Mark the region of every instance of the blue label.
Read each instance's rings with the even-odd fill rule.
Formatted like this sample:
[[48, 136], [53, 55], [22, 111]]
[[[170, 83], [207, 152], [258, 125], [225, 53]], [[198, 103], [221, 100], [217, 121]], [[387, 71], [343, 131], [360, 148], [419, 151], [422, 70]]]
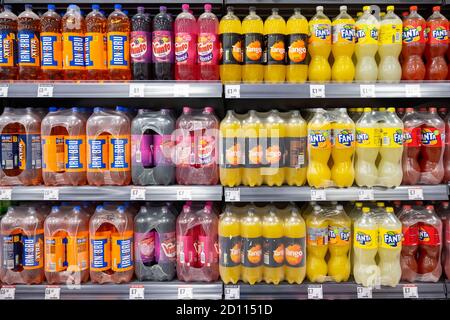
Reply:
[[0, 30], [0, 64], [13, 67], [16, 63], [17, 57], [17, 52], [15, 34], [10, 30]]
[[2, 240], [3, 246], [2, 250], [3, 254], [2, 265], [4, 269], [11, 270], [15, 270], [19, 267], [21, 262], [22, 248], [21, 241], [22, 243], [22, 234], [16, 234], [12, 235], [3, 236]]
[[66, 165], [66, 169], [82, 169], [83, 167], [83, 163], [81, 162], [80, 153], [80, 148], [83, 143], [83, 139], [65, 139], [65, 143], [67, 146], [67, 154]]
[[72, 60], [68, 61], [70, 66], [80, 67], [84, 67], [85, 65], [84, 48], [85, 46], [84, 41], [84, 37], [80, 36], [68, 36], [68, 41], [72, 42]]
[[24, 268], [30, 268], [39, 267], [41, 264], [42, 255], [43, 255], [42, 249], [43, 235], [39, 233], [39, 235], [32, 236], [22, 235], [23, 247], [23, 259], [22, 264]]
[[132, 251], [133, 241], [130, 237], [130, 239], [117, 240], [117, 245], [119, 246], [120, 250], [120, 263], [116, 264], [118, 269], [123, 269], [131, 267], [133, 264], [132, 255]]
[[91, 66], [93, 66], [93, 62], [90, 58], [90, 49], [91, 43], [93, 40], [93, 36], [86, 36], [84, 42], [85, 40], [85, 65], [86, 67]]
[[128, 66], [128, 61], [126, 60], [125, 53], [125, 44], [127, 41], [127, 36], [115, 35], [111, 35], [110, 34], [109, 39], [111, 41], [112, 49], [112, 54], [110, 62], [109, 62], [111, 66]]
[[15, 169], [40, 169], [42, 162], [41, 139], [40, 135], [14, 134], [2, 134], [0, 140], [0, 165], [2, 170]]
[[122, 169], [127, 168], [130, 166], [129, 165], [126, 161], [126, 146], [129, 142], [128, 139], [121, 139], [113, 138], [111, 139], [111, 143], [113, 150], [113, 161], [111, 164], [111, 169]]
[[41, 36], [40, 39], [42, 48], [41, 65], [43, 67], [53, 66], [56, 67], [58, 66], [58, 62], [55, 59], [55, 44], [58, 40], [57, 36]]
[[103, 269], [108, 267], [108, 263], [105, 259], [105, 248], [108, 243], [108, 239], [92, 239], [91, 241], [92, 259], [91, 263], [91, 267], [97, 269]]
[[89, 170], [90, 169], [104, 169], [106, 168], [106, 164], [104, 161], [103, 146], [106, 145], [106, 139], [89, 139], [90, 151], [89, 157], [90, 161], [88, 165]]
[[38, 66], [38, 62], [37, 58], [39, 57], [39, 44], [36, 35], [34, 31], [26, 30], [21, 30], [18, 32], [19, 50], [19, 57], [18, 62], [21, 63], [32, 64]]

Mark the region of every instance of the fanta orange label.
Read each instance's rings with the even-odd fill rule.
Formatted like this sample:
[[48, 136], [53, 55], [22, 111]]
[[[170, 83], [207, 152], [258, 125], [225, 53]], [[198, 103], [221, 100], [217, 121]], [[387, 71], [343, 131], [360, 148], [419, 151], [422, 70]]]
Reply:
[[106, 47], [106, 35], [102, 33], [98, 32], [87, 32], [85, 39], [85, 62], [87, 70], [106, 70], [107, 66]]
[[113, 31], [115, 32], [108, 32], [107, 36], [108, 58], [108, 69], [130, 69], [130, 52], [129, 33], [123, 32]]
[[90, 253], [90, 269], [97, 272], [109, 270], [111, 267], [111, 232], [106, 231], [104, 232], [98, 232], [90, 236], [90, 244], [91, 248]]
[[85, 46], [84, 41], [84, 37], [82, 34], [73, 32], [63, 32], [63, 53], [64, 69], [71, 70], [81, 70], [85, 68], [84, 53], [84, 48]]
[[43, 32], [40, 34], [41, 64], [41, 68], [49, 70], [52, 69], [62, 69], [62, 36], [60, 33], [50, 32]]
[[121, 234], [112, 234], [112, 243], [111, 247], [112, 255], [112, 270], [116, 272], [123, 272], [127, 271], [132, 270], [133, 266], [133, 231], [126, 231]]

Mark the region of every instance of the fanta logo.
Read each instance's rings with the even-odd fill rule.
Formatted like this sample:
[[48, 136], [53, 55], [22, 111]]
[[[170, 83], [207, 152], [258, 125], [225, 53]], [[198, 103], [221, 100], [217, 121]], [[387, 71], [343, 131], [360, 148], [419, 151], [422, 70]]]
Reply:
[[433, 131], [429, 129], [425, 128], [426, 129], [422, 129], [422, 143], [425, 145], [436, 145], [438, 142], [437, 136], [438, 137], [440, 133], [439, 130], [435, 130]]
[[448, 34], [447, 29], [446, 29], [442, 27], [438, 27], [432, 31], [432, 38], [437, 39], [435, 40], [443, 41], [448, 39]]
[[378, 30], [375, 28], [374, 28], [370, 30], [370, 34], [371, 38], [376, 39], [374, 40], [378, 40]]
[[167, 37], [162, 37], [158, 39], [157, 39], [152, 42], [153, 52], [154, 56], [157, 57], [165, 57], [169, 55], [172, 49], [171, 42], [170, 44], [170, 39]]
[[362, 39], [366, 37], [366, 35], [365, 30], [361, 29], [358, 29], [356, 32], [356, 38], [358, 39]]
[[338, 135], [338, 143], [348, 147], [350, 147], [354, 141], [354, 134], [346, 130], [342, 130]]
[[398, 247], [398, 246], [402, 239], [402, 234], [397, 233], [393, 231], [388, 231], [385, 235], [384, 233], [383, 239], [384, 243], [391, 247]]
[[330, 28], [326, 25], [320, 25], [315, 28], [315, 35], [316, 37], [321, 39], [322, 40], [326, 40], [330, 35]]
[[353, 39], [355, 36], [355, 31], [353, 27], [353, 25], [347, 24], [349, 25], [344, 25], [340, 31], [341, 38], [349, 41], [353, 41]]
[[328, 134], [327, 132], [317, 131], [313, 131], [313, 132], [309, 134], [309, 141], [310, 145], [317, 148], [318, 147], [325, 147], [327, 144], [327, 140]]
[[342, 231], [339, 233], [341, 240], [345, 241], [349, 241], [350, 239], [350, 232], [348, 231], [344, 231], [346, 230]]
[[356, 235], [356, 240], [359, 244], [364, 245], [371, 242], [372, 240], [371, 236], [363, 232], [357, 232]]
[[404, 140], [403, 131], [400, 129], [395, 132], [393, 138], [394, 136], [394, 141], [395, 143], [400, 145], [403, 144], [403, 138]]
[[403, 31], [402, 38], [403, 36], [403, 41], [408, 43], [411, 42], [415, 42], [420, 40], [420, 35], [421, 27], [419, 26], [416, 28], [412, 26], [405, 26]]
[[428, 242], [430, 241], [430, 237], [429, 233], [425, 230], [421, 228], [420, 227], [419, 234], [419, 240], [423, 242]]
[[368, 134], [364, 132], [358, 131], [357, 134], [357, 139], [358, 143], [362, 144], [367, 141], [369, 140], [369, 136]]
[[410, 132], [404, 132], [403, 135], [403, 140], [405, 144], [411, 143], [412, 141], [412, 136]]

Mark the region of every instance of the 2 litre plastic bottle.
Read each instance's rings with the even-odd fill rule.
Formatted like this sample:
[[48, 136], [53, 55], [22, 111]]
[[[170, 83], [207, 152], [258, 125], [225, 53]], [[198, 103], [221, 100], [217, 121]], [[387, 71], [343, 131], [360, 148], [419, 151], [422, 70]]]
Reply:
[[304, 83], [307, 79], [308, 74], [307, 53], [309, 25], [307, 20], [301, 13], [299, 8], [296, 8], [293, 15], [288, 20], [286, 24], [286, 46], [287, 56], [286, 77], [286, 81], [290, 83]]
[[18, 17], [11, 11], [11, 7], [5, 4], [4, 9], [0, 14], [0, 39], [3, 44], [0, 49], [0, 80], [18, 80], [18, 69], [17, 65], [18, 47], [17, 41]]
[[353, 81], [355, 74], [355, 67], [353, 63], [352, 58], [355, 46], [355, 22], [351, 16], [347, 12], [347, 6], [340, 6], [340, 14], [333, 19], [332, 26], [332, 50], [334, 61], [331, 72], [333, 81], [340, 82], [349, 82]]
[[42, 78], [45, 80], [62, 80], [63, 78], [62, 44], [61, 16], [55, 12], [55, 5], [49, 3], [48, 7], [48, 11], [44, 13], [41, 17], [40, 42], [41, 48], [41, 60]]
[[285, 42], [286, 26], [285, 20], [278, 14], [278, 9], [274, 8], [272, 11], [272, 15], [268, 17], [264, 23], [264, 34], [266, 47], [265, 48], [265, 52], [264, 81], [267, 83], [281, 83], [285, 81], [286, 68], [285, 64], [286, 46]]
[[85, 80], [87, 76], [85, 61], [85, 46], [86, 24], [84, 18], [81, 14], [79, 7], [71, 3], [67, 9], [66, 13], [62, 19], [63, 47], [63, 60], [64, 80]]
[[174, 25], [175, 43], [175, 80], [198, 80], [197, 55], [197, 45], [198, 27], [196, 19], [189, 11], [189, 4], [182, 4], [182, 12], [176, 17]]
[[355, 24], [356, 32], [356, 36], [355, 53], [356, 57], [355, 80], [362, 82], [373, 82], [377, 80], [378, 71], [378, 67], [375, 56], [378, 51], [379, 47], [378, 43], [379, 39], [380, 24], [377, 18], [371, 14], [371, 10], [370, 6], [364, 6], [364, 12], [356, 22]]
[[433, 14], [427, 19], [428, 40], [425, 51], [427, 61], [426, 72], [426, 80], [446, 80], [448, 72], [448, 67], [444, 56], [449, 47], [448, 42], [449, 23], [446, 17], [441, 14], [439, 5], [438, 6], [433, 7]]
[[107, 47], [106, 28], [107, 20], [100, 10], [99, 4], [92, 5], [92, 10], [86, 17], [85, 57], [85, 61], [87, 72], [87, 78], [90, 80], [106, 80], [110, 77], [107, 68]]
[[108, 58], [107, 58], [109, 77], [110, 80], [131, 80], [130, 41], [130, 30], [131, 28], [129, 18], [122, 11], [122, 7], [119, 3], [114, 6], [114, 11], [108, 16], [107, 27], [107, 48]]
[[227, 7], [227, 13], [221, 20], [219, 26], [219, 31], [221, 43], [220, 75], [220, 79], [225, 83], [240, 82], [242, 77], [243, 48], [242, 37], [242, 27], [241, 22], [237, 16], [233, 12], [233, 7]]
[[262, 19], [257, 15], [255, 7], [249, 7], [249, 15], [245, 17], [242, 23], [242, 32], [244, 36], [243, 46], [244, 50], [243, 55], [242, 80], [245, 83], [259, 83], [263, 81], [264, 75], [264, 55], [263, 57], [264, 49], [264, 27]]
[[331, 50], [331, 22], [327, 16], [323, 12], [323, 6], [316, 6], [316, 13], [309, 22], [309, 34], [310, 34], [308, 47], [311, 58], [308, 70], [308, 77], [311, 82], [328, 82], [331, 78], [331, 68], [328, 60]]
[[170, 14], [167, 13], [167, 8], [164, 6], [160, 6], [160, 12], [153, 18], [152, 47], [152, 62], [153, 68], [152, 73], [155, 80], [174, 80], [174, 53], [175, 49], [174, 45], [173, 24], [173, 20]]
[[426, 21], [417, 11], [417, 6], [411, 6], [409, 15], [406, 16], [403, 21], [403, 36], [402, 57], [403, 61], [402, 66], [402, 80], [424, 80], [426, 71], [423, 56], [425, 48], [426, 36], [425, 38], [426, 30]]
[[219, 80], [219, 69], [220, 41], [218, 33], [219, 29], [219, 22], [216, 15], [211, 12], [212, 8], [211, 4], [205, 4], [204, 7], [205, 12], [198, 17], [198, 41], [197, 45], [198, 57], [198, 74], [199, 80]]
[[147, 80], [151, 79], [151, 59], [152, 55], [151, 42], [151, 20], [149, 15], [144, 12], [144, 7], [137, 7], [137, 12], [131, 19], [131, 37], [130, 44], [131, 66], [134, 80]]
[[379, 49], [380, 61], [378, 71], [378, 80], [393, 82], [397, 82], [401, 79], [402, 69], [399, 60], [399, 56], [402, 49], [402, 32], [403, 22], [394, 12], [394, 6], [388, 6], [386, 15], [383, 18], [381, 22], [379, 45]]
[[27, 4], [24, 11], [18, 16], [18, 31], [17, 35], [18, 47], [18, 56], [19, 78], [21, 80], [37, 80], [41, 78], [40, 59], [40, 45], [39, 41], [40, 23], [40, 19], [38, 15], [32, 11], [32, 5]]

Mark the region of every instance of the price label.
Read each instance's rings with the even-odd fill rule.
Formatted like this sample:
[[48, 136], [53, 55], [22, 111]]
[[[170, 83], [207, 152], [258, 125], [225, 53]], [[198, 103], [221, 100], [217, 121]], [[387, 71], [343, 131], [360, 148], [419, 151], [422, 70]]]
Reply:
[[193, 288], [191, 287], [179, 287], [178, 290], [178, 299], [193, 299]]
[[46, 188], [48, 189], [44, 189], [44, 200], [59, 200], [59, 189], [53, 188]]
[[323, 85], [310, 85], [310, 97], [313, 98], [325, 98], [325, 86]]
[[365, 97], [363, 98], [372, 97], [376, 97], [375, 92], [375, 85], [360, 85], [360, 97]]
[[406, 84], [405, 87], [405, 96], [408, 97], [421, 97], [421, 88], [420, 84]]
[[189, 97], [190, 86], [187, 84], [174, 84], [173, 89], [174, 98], [175, 97]]
[[372, 299], [372, 288], [370, 287], [366, 287], [358, 286], [357, 289], [357, 298], [360, 299]]
[[423, 191], [423, 189], [419, 187], [415, 187], [417, 188], [408, 188], [408, 199], [411, 200], [424, 200]]
[[362, 189], [358, 190], [358, 199], [361, 201], [367, 201], [374, 200], [374, 190], [372, 189]]
[[419, 298], [418, 291], [418, 290], [417, 286], [413, 285], [407, 285], [403, 286], [403, 295], [405, 299], [414, 298]]
[[9, 86], [0, 86], [0, 97], [8, 97], [8, 92]]
[[177, 192], [177, 196], [176, 194], [177, 200], [182, 201], [187, 201], [192, 200], [192, 193], [190, 189], [178, 189]]
[[311, 189], [311, 201], [326, 201], [326, 191], [323, 189]]
[[240, 189], [238, 188], [229, 188], [225, 189], [225, 201], [228, 202], [239, 202], [240, 200]]
[[225, 88], [225, 98], [240, 98], [240, 85], [226, 85]]
[[51, 85], [44, 85], [40, 84], [38, 87], [37, 97], [53, 97], [53, 93], [54, 87]]
[[145, 201], [146, 199], [146, 189], [144, 188], [132, 188], [130, 192], [130, 200]]
[[0, 191], [0, 200], [11, 200], [12, 198], [12, 189], [10, 188], [1, 188]]
[[14, 300], [15, 298], [15, 287], [13, 286], [4, 286], [0, 288], [0, 300]]
[[129, 292], [129, 300], [143, 300], [145, 296], [145, 288], [142, 286], [131, 286]]
[[322, 285], [317, 285], [315, 286], [308, 286], [308, 299], [319, 300], [323, 299], [323, 292]]
[[60, 294], [61, 288], [57, 286], [47, 286], [45, 289], [45, 300], [59, 300], [60, 298]]
[[236, 300], [240, 299], [240, 287], [237, 285], [230, 285], [225, 287], [225, 300]]
[[145, 95], [145, 85], [143, 84], [130, 84], [129, 89], [129, 97], [144, 97]]

